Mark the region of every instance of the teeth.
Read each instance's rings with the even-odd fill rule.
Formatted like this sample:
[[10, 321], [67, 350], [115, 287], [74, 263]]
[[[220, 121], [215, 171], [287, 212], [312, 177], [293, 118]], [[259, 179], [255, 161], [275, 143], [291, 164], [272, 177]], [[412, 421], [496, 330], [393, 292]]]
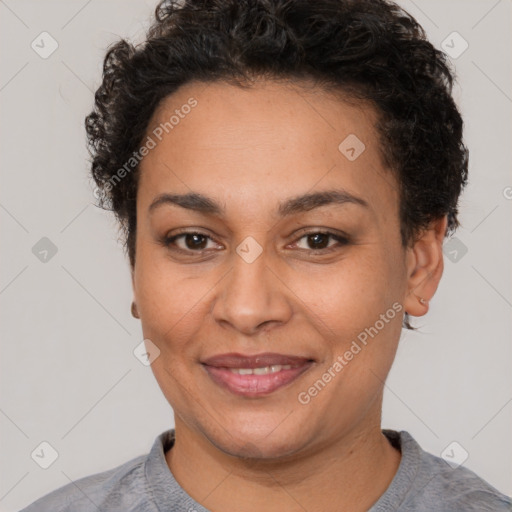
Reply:
[[250, 369], [251, 368], [228, 368], [233, 373], [244, 375], [248, 375], [252, 374], [259, 375], [263, 375], [271, 373], [276, 373], [282, 370], [292, 369], [292, 365], [274, 365], [270, 366], [263, 367]]

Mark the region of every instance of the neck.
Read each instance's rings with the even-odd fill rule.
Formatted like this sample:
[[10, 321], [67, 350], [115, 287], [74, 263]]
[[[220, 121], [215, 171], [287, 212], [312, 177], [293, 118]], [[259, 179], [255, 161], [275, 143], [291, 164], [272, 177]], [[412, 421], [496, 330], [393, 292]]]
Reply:
[[213, 512], [234, 508], [246, 512], [260, 511], [262, 507], [269, 512], [316, 510], [332, 512], [344, 509], [363, 512], [369, 509], [387, 489], [397, 471], [401, 457], [400, 452], [394, 448], [380, 430], [380, 421], [365, 429], [356, 429], [323, 446], [315, 445], [313, 453], [281, 459], [241, 459], [227, 454], [217, 449], [206, 437], [191, 430], [177, 418], [176, 425], [176, 441], [174, 447], [166, 453], [167, 463], [176, 480], [191, 497]]

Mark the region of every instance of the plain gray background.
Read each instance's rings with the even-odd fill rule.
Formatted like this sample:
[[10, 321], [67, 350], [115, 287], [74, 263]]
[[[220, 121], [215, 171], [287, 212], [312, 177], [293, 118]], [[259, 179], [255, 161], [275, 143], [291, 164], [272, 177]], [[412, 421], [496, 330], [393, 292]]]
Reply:
[[[134, 357], [133, 350], [143, 339], [139, 323], [130, 316], [131, 291], [128, 264], [123, 255], [113, 216], [95, 207], [89, 177], [83, 120], [92, 108], [94, 90], [99, 86], [103, 56], [108, 45], [122, 36], [136, 42], [142, 39], [157, 2], [149, 1], [46, 1], [0, 0], [1, 75], [0, 82], [1, 123], [0, 156], [2, 169], [0, 203], [1, 239], [0, 301], [1, 305], [0, 511], [16, 511], [49, 491], [87, 475], [109, 469], [149, 450], [157, 434], [173, 426], [173, 415], [151, 372]], [[455, 93], [466, 123], [466, 142], [470, 149], [470, 183], [460, 202], [462, 227], [445, 247], [445, 273], [427, 316], [412, 321], [422, 327], [419, 333], [404, 333], [386, 388], [382, 427], [409, 431], [425, 449], [439, 456], [454, 441], [470, 454], [464, 464], [507, 495], [512, 493], [511, 261], [510, 215], [512, 206], [511, 145], [511, 2], [506, 0], [414, 1], [399, 2], [423, 25], [435, 46], [450, 45], [452, 54], [470, 46], [452, 61], [459, 75]], [[30, 455], [45, 440], [58, 452], [58, 457], [48, 469], [42, 469]], [[30, 45], [45, 30], [59, 43], [56, 51], [44, 60]], [[58, 252], [41, 262], [33, 250], [44, 236], [53, 242]]]

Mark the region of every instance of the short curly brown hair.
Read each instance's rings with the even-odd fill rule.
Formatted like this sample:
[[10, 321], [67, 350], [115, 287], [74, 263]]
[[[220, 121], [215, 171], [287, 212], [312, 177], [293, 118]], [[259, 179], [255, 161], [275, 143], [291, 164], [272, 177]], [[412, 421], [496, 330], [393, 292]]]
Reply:
[[154, 22], [148, 31], [145, 41], [136, 47], [122, 39], [109, 48], [104, 60], [102, 83], [96, 92], [94, 109], [86, 118], [86, 129], [92, 162], [92, 175], [97, 185], [99, 206], [113, 210], [120, 223], [132, 269], [135, 263], [136, 203], [138, 164], [128, 172], [119, 173], [142, 143], [149, 121], [160, 101], [191, 80], [208, 82], [221, 80], [248, 85], [255, 76], [269, 79], [314, 80], [318, 87], [337, 90], [372, 103], [380, 117], [377, 126], [385, 164], [394, 171], [400, 190], [400, 221], [402, 241], [405, 247], [433, 220], [448, 215], [447, 236], [458, 227], [457, 211], [458, 198], [467, 181], [468, 153], [462, 139], [463, 121], [452, 97], [454, 74], [444, 54], [427, 41], [424, 30], [408, 13], [394, 3], [384, 0], [163, 0], [156, 6]]

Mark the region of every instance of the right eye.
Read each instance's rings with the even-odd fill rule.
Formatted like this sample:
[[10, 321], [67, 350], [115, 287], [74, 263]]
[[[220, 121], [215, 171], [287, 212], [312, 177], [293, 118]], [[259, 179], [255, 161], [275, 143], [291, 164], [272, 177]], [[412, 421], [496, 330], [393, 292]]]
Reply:
[[212, 249], [212, 247], [208, 247], [208, 241], [214, 242], [208, 235], [194, 231], [182, 232], [178, 234], [166, 237], [162, 243], [171, 250], [177, 250], [183, 252], [189, 252], [200, 253], [204, 251]]

